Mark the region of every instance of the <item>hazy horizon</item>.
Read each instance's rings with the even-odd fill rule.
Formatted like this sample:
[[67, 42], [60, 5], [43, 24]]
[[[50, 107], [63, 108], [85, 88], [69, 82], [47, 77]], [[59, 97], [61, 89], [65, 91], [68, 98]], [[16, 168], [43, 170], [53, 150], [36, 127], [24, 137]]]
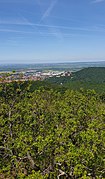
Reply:
[[0, 65], [31, 65], [29, 64], [37, 65], [38, 64], [40, 65], [43, 64], [41, 65], [46, 64], [64, 64], [75, 63], [73, 64], [80, 63], [105, 63], [105, 60], [89, 60], [85, 61], [87, 60], [82, 61], [84, 60], [78, 61], [80, 60], [75, 61], [77, 60], [73, 61], [52, 61], [48, 60], [50, 61], [45, 62], [47, 61], [43, 62], [42, 61], [36, 62], [27, 62], [29, 61], [25, 62], [18, 63], [15, 61], [11, 63], [11, 62], [4, 63], [0, 63]]

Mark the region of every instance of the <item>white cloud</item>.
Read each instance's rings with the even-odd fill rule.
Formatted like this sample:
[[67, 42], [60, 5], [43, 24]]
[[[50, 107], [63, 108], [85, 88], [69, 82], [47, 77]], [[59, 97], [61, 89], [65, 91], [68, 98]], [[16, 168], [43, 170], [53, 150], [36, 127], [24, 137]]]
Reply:
[[[21, 16], [21, 18], [16, 18], [5, 20], [7, 19], [0, 19], [0, 25], [4, 25], [0, 27], [0, 32], [16, 33], [20, 34], [31, 34], [43, 36], [54, 36], [58, 38], [59, 39], [63, 39], [63, 37], [78, 35], [81, 35], [81, 32], [94, 32], [100, 33], [101, 32], [105, 33], [105, 28], [104, 24], [94, 26], [82, 27], [64, 26], [59, 25], [55, 25], [40, 23], [32, 23], [28, 21], [28, 19]], [[13, 26], [15, 27], [10, 29], [9, 25], [15, 25]], [[26, 26], [28, 27], [24, 29], [26, 30], [23, 30], [22, 26]], [[18, 29], [18, 31], [16, 26], [21, 26]], [[70, 34], [72, 33], [73, 30], [74, 32], [74, 34]], [[29, 28], [30, 26], [31, 28], [31, 29]], [[86, 33], [85, 34], [82, 35], [86, 35]]]
[[0, 19], [0, 25], [30, 25], [30, 23], [24, 20], [17, 19], [3, 20]]
[[95, 0], [90, 3], [96, 4], [94, 3], [100, 3], [105, 1], [103, 0]]
[[1, 32], [6, 32], [13, 33], [17, 33], [28, 34], [32, 33], [31, 34], [35, 32], [27, 31], [17, 30], [13, 29], [9, 29], [5, 28], [6, 29], [1, 28], [0, 31]]
[[56, 25], [52, 25], [40, 23], [32, 23], [28, 21], [28, 20], [24, 18], [24, 19], [19, 20], [19, 19], [4, 20], [0, 20], [0, 25], [6, 25], [6, 27], [9, 25], [14, 25], [25, 26], [29, 26], [33, 27], [34, 30], [34, 27], [38, 27], [42, 28], [42, 30], [47, 28], [48, 30], [50, 27], [50, 31], [51, 33], [51, 28], [53, 32], [56, 28], [57, 31], [62, 29], [66, 30], [85, 31], [91, 31], [89, 32], [93, 31], [102, 32], [100, 31], [105, 31], [104, 25], [93, 26], [92, 28], [92, 26], [86, 27], [75, 27]]
[[45, 18], [49, 16], [51, 12], [57, 3], [58, 0], [53, 0], [51, 3], [42, 16], [40, 21], [44, 20]]

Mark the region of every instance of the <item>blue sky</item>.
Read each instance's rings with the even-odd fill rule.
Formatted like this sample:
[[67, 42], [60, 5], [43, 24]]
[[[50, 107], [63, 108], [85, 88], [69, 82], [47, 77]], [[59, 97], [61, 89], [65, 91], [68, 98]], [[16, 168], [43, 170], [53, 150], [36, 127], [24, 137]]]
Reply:
[[63, 62], [86, 61], [94, 61], [105, 60], [105, 0], [0, 0], [0, 64], [5, 63], [42, 63]]

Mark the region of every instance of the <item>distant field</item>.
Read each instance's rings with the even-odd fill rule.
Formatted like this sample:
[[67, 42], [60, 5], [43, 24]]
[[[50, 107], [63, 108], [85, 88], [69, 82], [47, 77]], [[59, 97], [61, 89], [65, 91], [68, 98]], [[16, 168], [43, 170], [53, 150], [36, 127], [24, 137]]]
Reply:
[[52, 63], [36, 64], [1, 64], [0, 67], [0, 71], [12, 71], [14, 70], [19, 71], [32, 69], [39, 70], [65, 70], [76, 71], [84, 68], [91, 67], [105, 67], [105, 62], [103, 61], [99, 62], [78, 62], [62, 63]]

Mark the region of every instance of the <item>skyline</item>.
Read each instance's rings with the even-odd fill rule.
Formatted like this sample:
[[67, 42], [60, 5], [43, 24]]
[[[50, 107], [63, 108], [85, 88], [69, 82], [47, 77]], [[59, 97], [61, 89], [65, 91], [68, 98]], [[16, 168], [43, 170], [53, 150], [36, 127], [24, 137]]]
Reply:
[[105, 61], [105, 11], [104, 13], [105, 6], [105, 0], [78, 0], [80, 1], [72, 0], [24, 0], [0, 0], [0, 64], [7, 64], [16, 63], [14, 64], [23, 63], [51, 63], [55, 62], [60, 63], [64, 62], [87, 61]]

